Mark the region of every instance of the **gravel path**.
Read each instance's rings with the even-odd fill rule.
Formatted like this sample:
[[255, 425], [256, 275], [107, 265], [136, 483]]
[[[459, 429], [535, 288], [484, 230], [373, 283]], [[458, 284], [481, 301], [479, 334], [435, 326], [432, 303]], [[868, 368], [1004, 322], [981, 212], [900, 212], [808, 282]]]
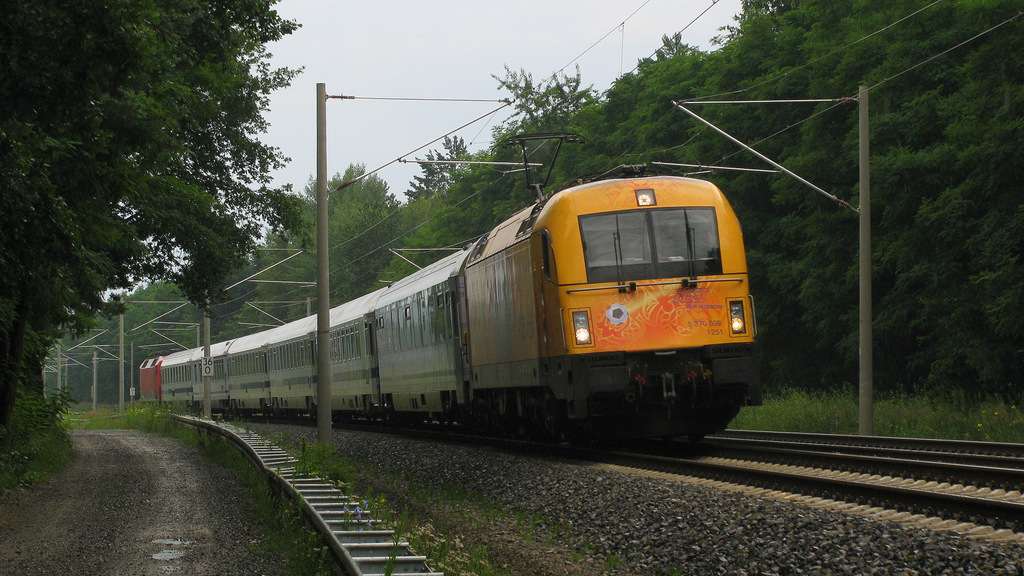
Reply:
[[[507, 564], [514, 574], [646, 574], [701, 575], [879, 574], [888, 575], [976, 574], [981, 575], [1024, 574], [1024, 546], [981, 542], [950, 533], [906, 528], [901, 525], [697, 486], [670, 480], [642, 477], [592, 466], [511, 455], [494, 450], [335, 430], [335, 442], [342, 453], [380, 468], [385, 473], [367, 474], [359, 480], [400, 507], [408, 503], [415, 514], [469, 541], [484, 542], [497, 565]], [[508, 526], [474, 526], [461, 512], [436, 503], [442, 500], [409, 494], [401, 471], [414, 471], [419, 482], [437, 490], [454, 484], [479, 494], [486, 500], [527, 516], [545, 517], [544, 525], [561, 533], [553, 541], [523, 536], [523, 530]], [[294, 427], [266, 427], [264, 435], [315, 440], [315, 429]]]
[[253, 505], [248, 490], [240, 486], [236, 474], [205, 459], [198, 448], [167, 438], [132, 430], [72, 431], [73, 449], [70, 469], [45, 483], [0, 500], [0, 574], [7, 576], [31, 575], [120, 576], [213, 575], [277, 575], [286, 573], [285, 560], [255, 551], [251, 545], [261, 539], [260, 527], [252, 522]]

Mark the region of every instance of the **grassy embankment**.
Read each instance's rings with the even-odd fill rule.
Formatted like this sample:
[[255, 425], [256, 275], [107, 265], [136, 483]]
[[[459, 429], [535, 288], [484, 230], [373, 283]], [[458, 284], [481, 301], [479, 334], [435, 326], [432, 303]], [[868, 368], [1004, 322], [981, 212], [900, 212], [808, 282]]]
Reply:
[[[1024, 442], [1024, 414], [1018, 404], [1008, 404], [998, 399], [990, 399], [979, 402], [951, 395], [937, 398], [886, 394], [877, 394], [874, 399], [874, 433], [880, 436], [930, 438], [1019, 443]], [[729, 427], [734, 429], [769, 430], [845, 434], [857, 434], [859, 429], [859, 414], [858, 399], [855, 392], [809, 392], [798, 390], [786, 390], [779, 393], [768, 395], [763, 406], [744, 408]]]

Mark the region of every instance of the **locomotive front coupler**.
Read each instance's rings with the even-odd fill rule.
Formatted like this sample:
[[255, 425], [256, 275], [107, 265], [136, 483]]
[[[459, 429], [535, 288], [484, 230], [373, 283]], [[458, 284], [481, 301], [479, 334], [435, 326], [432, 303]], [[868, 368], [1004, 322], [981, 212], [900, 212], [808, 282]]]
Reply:
[[675, 377], [671, 372], [667, 372], [662, 375], [661, 380], [663, 391], [663, 397], [668, 401], [674, 400], [677, 396], [675, 388]]

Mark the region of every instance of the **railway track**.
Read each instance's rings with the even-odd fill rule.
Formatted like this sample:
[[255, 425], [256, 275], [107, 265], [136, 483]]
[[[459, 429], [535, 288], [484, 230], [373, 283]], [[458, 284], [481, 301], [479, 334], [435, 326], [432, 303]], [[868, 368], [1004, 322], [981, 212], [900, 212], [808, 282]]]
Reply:
[[413, 431], [384, 430], [363, 426], [336, 425], [336, 427], [397, 434], [408, 433], [420, 439], [479, 444], [559, 458], [586, 461], [635, 473], [691, 477], [760, 493], [771, 492], [784, 495], [788, 499], [803, 499], [814, 506], [823, 501], [838, 509], [860, 511], [886, 518], [911, 518], [923, 526], [951, 530], [995, 540], [1024, 540], [1024, 445], [873, 437], [734, 431], [712, 436], [697, 445], [686, 442], [664, 441], [624, 444], [611, 448], [591, 448], [464, 435], [447, 431], [417, 429]]
[[1017, 532], [1024, 528], [1024, 498], [1021, 493], [1024, 486], [1024, 445], [890, 438], [746, 432], [713, 436], [697, 447], [672, 443], [592, 457], [598, 461], [645, 470], [690, 476], [864, 506], [868, 509], [894, 510], [931, 519], [930, 524], [946, 528], [958, 527], [967, 532], [984, 525], [991, 529], [979, 529], [994, 538], [1023, 539]]
[[775, 433], [760, 435], [748, 432], [741, 435], [726, 435], [709, 438], [706, 444], [713, 446], [717, 455], [747, 459], [754, 458], [772, 462], [814, 466], [828, 465], [850, 471], [887, 476], [901, 475], [939, 483], [976, 485], [994, 487], [1009, 491], [1021, 491], [1024, 487], [1024, 457], [1020, 453], [1023, 445], [974, 442], [845, 436], [834, 439], [828, 435], [799, 435], [793, 440]]

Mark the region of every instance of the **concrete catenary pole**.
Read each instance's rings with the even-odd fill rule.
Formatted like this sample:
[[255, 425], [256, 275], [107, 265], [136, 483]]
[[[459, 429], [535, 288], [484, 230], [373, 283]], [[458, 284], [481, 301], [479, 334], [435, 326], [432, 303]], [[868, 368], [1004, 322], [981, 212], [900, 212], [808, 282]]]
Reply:
[[97, 410], [97, 373], [98, 361], [97, 350], [94, 346], [93, 353], [93, 357], [92, 361], [93, 365], [93, 372], [91, 393], [92, 399], [92, 409], [93, 411]]
[[124, 370], [125, 366], [124, 341], [124, 315], [122, 312], [119, 316], [119, 349], [118, 360], [119, 374], [118, 378], [119, 400], [119, 412], [124, 412], [125, 404]]
[[[212, 419], [212, 405], [211, 382], [212, 369], [211, 350], [210, 317], [208, 312], [204, 309], [203, 322], [203, 337], [204, 355], [202, 364], [203, 398], [203, 417], [206, 419]], [[207, 307], [209, 303], [207, 300]]]
[[859, 234], [860, 239], [859, 258], [860, 291], [859, 300], [859, 351], [859, 431], [861, 435], [873, 435], [873, 393], [872, 280], [870, 187], [868, 86], [859, 86]]
[[330, 443], [332, 434], [331, 419], [330, 327], [329, 278], [328, 212], [327, 166], [326, 87], [324, 83], [317, 83], [316, 89], [317, 143], [317, 181], [316, 185], [317, 211], [317, 341], [316, 352], [317, 396], [317, 437], [319, 442]]

